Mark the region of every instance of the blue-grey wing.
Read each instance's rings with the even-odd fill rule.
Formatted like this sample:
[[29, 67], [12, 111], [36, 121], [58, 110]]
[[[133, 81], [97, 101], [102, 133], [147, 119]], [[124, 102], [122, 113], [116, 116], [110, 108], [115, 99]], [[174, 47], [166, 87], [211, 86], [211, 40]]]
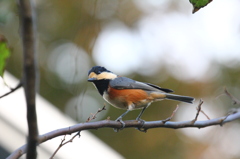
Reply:
[[112, 88], [119, 89], [141, 89], [147, 91], [158, 91], [160, 90], [167, 93], [173, 92], [172, 90], [159, 87], [155, 85], [147, 83], [139, 82], [126, 77], [117, 77], [119, 78], [115, 78], [115, 79], [110, 81], [110, 85]]

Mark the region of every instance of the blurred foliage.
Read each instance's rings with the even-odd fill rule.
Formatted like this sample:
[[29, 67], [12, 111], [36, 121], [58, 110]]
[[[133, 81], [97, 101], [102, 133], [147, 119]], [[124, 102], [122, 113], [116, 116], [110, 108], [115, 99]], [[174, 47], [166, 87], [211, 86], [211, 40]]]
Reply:
[[[62, 40], [66, 40], [75, 44], [84, 50], [90, 58], [91, 67], [96, 64], [92, 57], [92, 50], [96, 40], [105, 25], [115, 20], [120, 21], [129, 27], [134, 27], [135, 23], [145, 14], [135, 5], [134, 1], [124, 0], [61, 0], [53, 0], [51, 1], [36, 1], [37, 22], [38, 30], [38, 53], [40, 69], [40, 94], [64, 112], [66, 105], [70, 99], [78, 95], [81, 101], [82, 99], [81, 95], [85, 94], [85, 90], [92, 90], [96, 92], [95, 88], [86, 81], [87, 77], [86, 69], [79, 72], [86, 78], [78, 83], [70, 84], [64, 83], [56, 73], [49, 71], [49, 56], [56, 43]], [[141, 133], [133, 129], [125, 129], [116, 134], [110, 129], [102, 129], [90, 131], [127, 158], [169, 158], [188, 159], [195, 158], [204, 152], [208, 145], [182, 135], [179, 130], [161, 129], [150, 130], [146, 133]], [[198, 103], [199, 98], [210, 100], [222, 93], [225, 85], [234, 94], [239, 94], [240, 81], [239, 79], [240, 67], [231, 67], [216, 62], [214, 63], [218, 68], [218, 74], [212, 80], [200, 82], [198, 81], [185, 81], [174, 78], [164, 67], [159, 69], [154, 76], [144, 76], [134, 72], [128, 77], [141, 81], [153, 83], [162, 87], [173, 89], [178, 94], [186, 95], [195, 97]], [[10, 7], [4, 14], [0, 11], [0, 33], [6, 35], [10, 45], [13, 49], [13, 52], [9, 59], [7, 70], [19, 78], [21, 77], [22, 57], [21, 50], [21, 44], [19, 39], [18, 16], [15, 11], [14, 7]], [[143, 120], [160, 120], [169, 117], [178, 103], [173, 101], [163, 101], [161, 102], [153, 103], [146, 111], [143, 116]], [[181, 5], [178, 1], [171, 0], [164, 10], [161, 14], [165, 15], [171, 12], [182, 12]], [[103, 118], [111, 117], [111, 119], [116, 119], [123, 111], [107, 105], [108, 113]], [[0, 1], [2, 9], [7, 6], [16, 6], [15, 1]], [[129, 112], [125, 119], [135, 119], [140, 110]], [[226, 110], [231, 107], [229, 99], [220, 96], [221, 104], [228, 104]], [[100, 95], [92, 96], [97, 99], [102, 107], [104, 101], [100, 100]], [[185, 107], [195, 107], [196, 104], [192, 105], [188, 105]], [[82, 112], [88, 114], [95, 112]], [[164, 80], [159, 79], [164, 76]], [[92, 105], [84, 105], [89, 107]], [[78, 119], [76, 116], [72, 118]]]
[[8, 57], [9, 59], [10, 54], [10, 50], [7, 45], [7, 42], [4, 36], [2, 35], [0, 35], [0, 76], [3, 77], [4, 70], [6, 65], [6, 61]]
[[193, 13], [197, 12], [198, 10], [204, 7], [210, 3], [211, 2], [213, 1], [211, 0], [189, 0], [190, 2], [193, 6]]

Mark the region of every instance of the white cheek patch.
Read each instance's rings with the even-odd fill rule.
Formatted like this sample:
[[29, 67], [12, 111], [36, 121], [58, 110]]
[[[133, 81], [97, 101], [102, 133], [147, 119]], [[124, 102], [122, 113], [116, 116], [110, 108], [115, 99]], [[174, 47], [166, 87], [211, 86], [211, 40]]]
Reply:
[[117, 75], [114, 74], [109, 72], [102, 72], [101, 74], [97, 75], [97, 79], [99, 80], [104, 79], [112, 79], [117, 78]]
[[97, 77], [96, 73], [92, 72], [89, 74], [89, 78], [96, 78]]

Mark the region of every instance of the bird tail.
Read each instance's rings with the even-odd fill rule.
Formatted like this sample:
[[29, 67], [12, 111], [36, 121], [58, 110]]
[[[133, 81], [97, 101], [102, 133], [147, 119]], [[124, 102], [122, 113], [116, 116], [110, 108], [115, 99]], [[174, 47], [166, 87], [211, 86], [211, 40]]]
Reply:
[[188, 103], [193, 103], [194, 99], [195, 98], [187, 96], [183, 96], [172, 94], [166, 94], [166, 97], [164, 98], [172, 100], [180, 101]]

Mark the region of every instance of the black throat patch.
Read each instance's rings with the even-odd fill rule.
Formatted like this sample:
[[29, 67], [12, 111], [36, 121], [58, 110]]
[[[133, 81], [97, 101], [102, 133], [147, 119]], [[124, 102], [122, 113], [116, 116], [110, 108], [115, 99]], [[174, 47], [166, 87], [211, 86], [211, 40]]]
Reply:
[[93, 82], [97, 88], [98, 92], [103, 96], [104, 92], [107, 91], [109, 84], [110, 80], [108, 79], [103, 79], [101, 80], [97, 80]]

